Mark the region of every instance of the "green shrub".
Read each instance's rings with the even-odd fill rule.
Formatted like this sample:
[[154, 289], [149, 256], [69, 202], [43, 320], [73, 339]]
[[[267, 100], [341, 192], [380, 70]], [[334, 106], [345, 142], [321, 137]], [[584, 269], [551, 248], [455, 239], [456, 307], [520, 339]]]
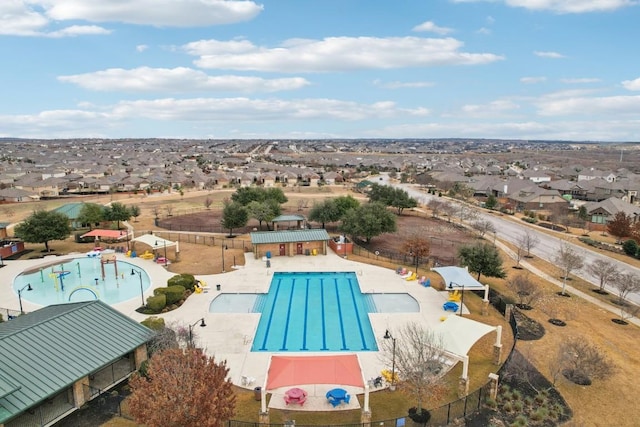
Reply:
[[167, 298], [164, 294], [159, 294], [147, 298], [147, 306], [152, 312], [156, 313], [160, 313], [166, 306], [166, 302]]
[[628, 239], [630, 240], [626, 240], [623, 244], [622, 247], [626, 255], [633, 256], [637, 254], [639, 247], [638, 249], [638, 244], [632, 239]]
[[528, 421], [525, 415], [520, 414], [515, 418], [513, 424], [512, 422], [511, 426], [518, 427], [523, 427], [528, 425]]
[[146, 319], [140, 322], [142, 324], [150, 329], [151, 329], [155, 331], [159, 331], [165, 328], [165, 322], [164, 318], [159, 317], [155, 316], [151, 316]]
[[485, 402], [485, 404], [488, 408], [493, 409], [495, 409], [497, 406], [497, 401], [491, 398], [487, 398]]
[[513, 408], [515, 412], [522, 412], [524, 405], [522, 401], [518, 400], [514, 401], [516, 402], [513, 402]]
[[537, 219], [529, 217], [522, 217], [522, 220], [528, 223], [533, 224], [537, 223]]
[[161, 295], [161, 294], [166, 296], [166, 305], [171, 305], [176, 303], [184, 298], [185, 291], [185, 287], [180, 285], [173, 285], [168, 287], [160, 288], [156, 288], [154, 291], [154, 295]]
[[168, 287], [176, 285], [182, 286], [186, 289], [193, 291], [195, 286], [196, 281], [194, 276], [190, 274], [180, 274], [175, 276], [174, 276], [167, 281], [167, 285]]

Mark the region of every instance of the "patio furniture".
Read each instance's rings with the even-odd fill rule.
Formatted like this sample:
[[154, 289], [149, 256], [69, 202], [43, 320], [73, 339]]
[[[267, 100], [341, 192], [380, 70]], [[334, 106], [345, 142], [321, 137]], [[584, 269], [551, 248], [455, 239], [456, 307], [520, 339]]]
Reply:
[[443, 304], [443, 309], [446, 311], [450, 311], [457, 312], [459, 308], [458, 304], [456, 302], [450, 301], [448, 301]]
[[380, 376], [371, 379], [371, 382], [372, 386], [376, 388], [384, 386], [383, 385], [383, 378]]
[[307, 396], [307, 392], [305, 390], [298, 388], [291, 388], [285, 392], [284, 398], [286, 405], [293, 404], [298, 404], [302, 406], [306, 400]]
[[326, 393], [326, 397], [329, 403], [331, 403], [333, 407], [336, 407], [342, 403], [348, 404], [350, 400], [350, 396], [347, 391], [341, 388], [335, 388], [330, 390]]

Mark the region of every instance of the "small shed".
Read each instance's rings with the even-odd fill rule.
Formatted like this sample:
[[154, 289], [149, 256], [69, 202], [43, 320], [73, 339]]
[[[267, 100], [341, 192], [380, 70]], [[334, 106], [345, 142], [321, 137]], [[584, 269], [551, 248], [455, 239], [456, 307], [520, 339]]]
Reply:
[[259, 259], [264, 256], [283, 256], [327, 254], [327, 246], [329, 239], [329, 235], [325, 229], [304, 229], [300, 230], [271, 231], [257, 232], [250, 233], [251, 241], [255, 258]]
[[306, 228], [306, 218], [302, 215], [289, 214], [278, 216], [272, 220], [274, 231], [276, 231], [279, 229], [297, 229], [297, 230]]

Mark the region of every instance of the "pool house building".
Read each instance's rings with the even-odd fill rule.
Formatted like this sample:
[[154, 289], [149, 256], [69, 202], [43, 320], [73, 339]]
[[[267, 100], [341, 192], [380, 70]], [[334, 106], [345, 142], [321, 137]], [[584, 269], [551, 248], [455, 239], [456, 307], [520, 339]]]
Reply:
[[250, 233], [251, 241], [255, 258], [259, 259], [263, 257], [280, 256], [311, 255], [326, 255], [329, 238], [328, 232], [324, 229], [300, 229], [296, 230], [272, 231], [254, 232]]
[[51, 305], [0, 324], [0, 352], [2, 359], [0, 366], [0, 427], [28, 426], [45, 426], [52, 425], [70, 414], [89, 401], [128, 378], [147, 358], [147, 343], [154, 337], [154, 332], [99, 300], [94, 301]]

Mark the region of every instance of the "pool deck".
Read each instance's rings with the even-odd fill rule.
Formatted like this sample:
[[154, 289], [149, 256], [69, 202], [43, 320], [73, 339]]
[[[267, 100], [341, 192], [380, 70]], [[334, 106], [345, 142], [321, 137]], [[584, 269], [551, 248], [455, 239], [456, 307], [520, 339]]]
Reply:
[[[252, 342], [261, 314], [209, 313], [210, 302], [220, 293], [267, 293], [274, 272], [355, 272], [363, 293], [407, 293], [414, 297], [420, 306], [420, 313], [370, 313], [369, 317], [379, 348], [386, 330], [398, 330], [409, 322], [417, 322], [429, 327], [441, 322], [440, 317], [454, 315], [450, 312], [444, 312], [442, 306], [447, 298], [447, 292], [440, 292], [412, 281], [405, 281], [392, 270], [348, 260], [330, 251], [328, 255], [283, 257], [271, 257], [271, 267], [267, 269], [265, 259], [255, 260], [252, 253], [247, 253], [244, 266], [234, 267], [222, 274], [195, 276], [200, 280], [204, 281], [209, 288], [206, 292], [192, 295], [179, 309], [161, 315], [168, 325], [187, 327], [192, 324], [194, 342], [217, 360], [226, 360], [231, 380], [236, 385], [250, 389], [264, 385], [271, 356], [271, 352], [250, 352]], [[84, 253], [59, 257], [48, 257], [39, 260], [5, 261], [5, 266], [1, 268], [0, 307], [19, 310], [18, 296], [12, 287], [13, 279], [23, 271], [52, 261], [84, 256]], [[154, 288], [165, 286], [168, 279], [174, 275], [152, 261], [138, 258], [129, 258], [117, 253], [118, 258], [145, 270], [151, 279], [151, 286], [145, 293], [144, 297], [151, 295]], [[364, 379], [376, 378], [385, 367], [378, 351], [358, 352]], [[135, 312], [142, 300], [138, 297], [112, 306], [134, 320], [141, 321], [149, 316]], [[40, 306], [28, 302], [23, 292], [23, 307], [26, 312], [37, 310]], [[332, 353], [287, 352], [286, 355], [328, 355]], [[309, 397], [322, 397], [326, 387], [316, 387], [319, 393], [310, 393]], [[206, 327], [200, 327], [197, 323], [200, 318], [205, 318]], [[215, 290], [219, 283], [221, 291]], [[249, 382], [241, 380], [248, 377]]]

